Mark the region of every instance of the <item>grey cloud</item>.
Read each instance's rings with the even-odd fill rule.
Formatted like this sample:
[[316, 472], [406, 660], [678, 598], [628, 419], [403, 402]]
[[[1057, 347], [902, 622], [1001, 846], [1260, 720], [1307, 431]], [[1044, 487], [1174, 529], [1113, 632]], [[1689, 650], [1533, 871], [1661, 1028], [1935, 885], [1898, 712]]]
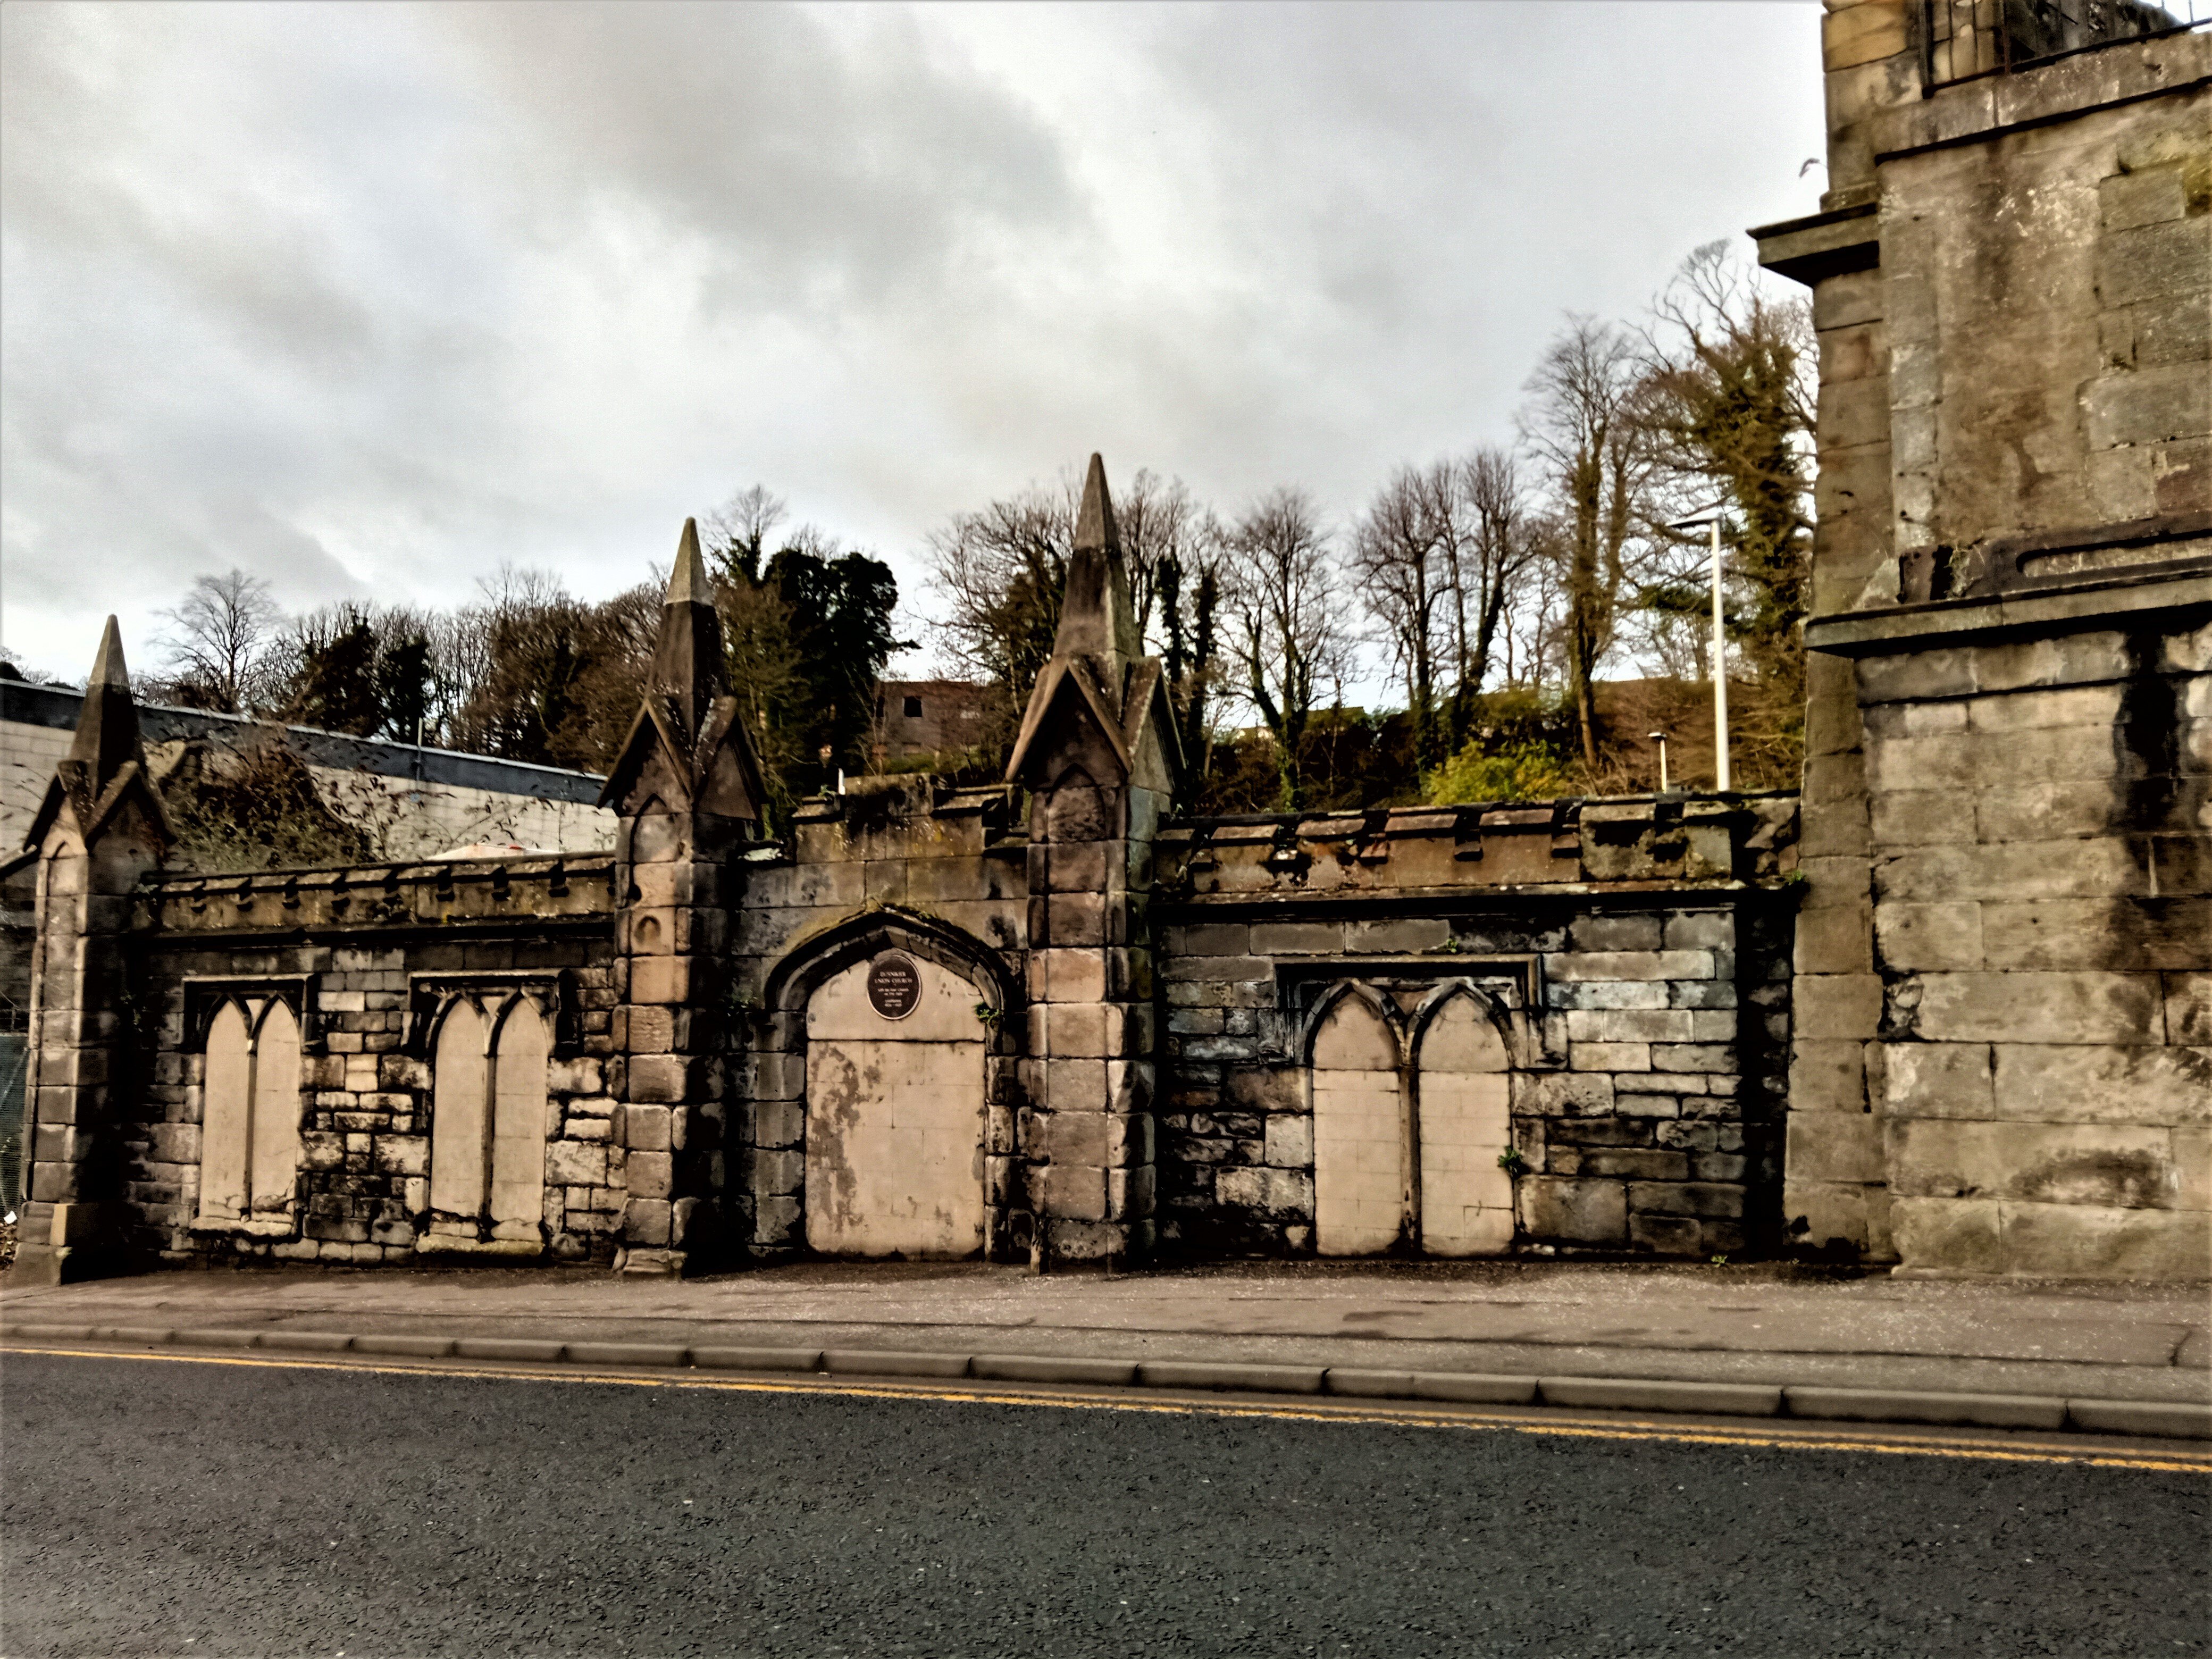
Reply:
[[714, 246], [721, 302], [823, 309], [939, 289], [983, 233], [1055, 235], [1079, 224], [1081, 213], [1053, 136], [1003, 89], [929, 45], [913, 17], [855, 8], [842, 30], [793, 8], [656, 2], [622, 6], [440, 7], [428, 15], [465, 46], [522, 131], [521, 172], [534, 184], [540, 214], [572, 214], [580, 198], [652, 209], [670, 234], [702, 236]]
[[1342, 517], [1395, 463], [1506, 434], [1529, 362], [1564, 310], [1633, 311], [1698, 242], [1813, 205], [1796, 165], [1819, 143], [1818, 8], [1633, 4], [1063, 9], [607, 5], [0, 7], [0, 456], [7, 642], [44, 668], [80, 672], [106, 609], [145, 618], [201, 569], [245, 564], [305, 605], [343, 592], [450, 604], [506, 558], [552, 566], [585, 592], [627, 586], [690, 513], [758, 478], [827, 527], [874, 542], [919, 594], [915, 548], [943, 515], [1104, 449], [1118, 476], [1148, 465], [1226, 504], [1296, 479]]

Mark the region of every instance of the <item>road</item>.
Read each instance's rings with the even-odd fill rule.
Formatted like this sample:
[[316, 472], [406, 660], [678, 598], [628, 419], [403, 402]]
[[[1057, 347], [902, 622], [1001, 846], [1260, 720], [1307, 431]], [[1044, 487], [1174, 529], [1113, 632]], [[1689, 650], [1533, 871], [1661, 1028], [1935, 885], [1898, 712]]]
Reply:
[[0, 1373], [5, 1486], [0, 1502], [0, 1651], [15, 1659], [49, 1655], [842, 1655], [1801, 1656], [2201, 1654], [2212, 1648], [2212, 1477], [2203, 1472], [1594, 1434], [1164, 1410], [1158, 1403], [1025, 1403], [256, 1363], [9, 1353]]

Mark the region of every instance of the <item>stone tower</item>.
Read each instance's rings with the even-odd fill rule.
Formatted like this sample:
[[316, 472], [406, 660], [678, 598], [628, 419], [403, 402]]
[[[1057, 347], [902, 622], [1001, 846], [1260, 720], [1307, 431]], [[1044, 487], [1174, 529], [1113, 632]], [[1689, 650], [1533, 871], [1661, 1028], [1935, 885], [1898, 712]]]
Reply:
[[1142, 1256], [1154, 1240], [1156, 996], [1148, 915], [1153, 841], [1183, 764], [1160, 661], [1145, 656], [1101, 459], [1092, 456], [1082, 497], [1053, 655], [1039, 674], [1008, 764], [1007, 780], [1030, 791], [1028, 1042], [1024, 1063], [1033, 1249], [1039, 1261]]
[[1753, 231], [1764, 264], [1810, 288], [1820, 362], [1802, 872], [1784, 1208], [1804, 1240], [1917, 1271], [2203, 1279], [2212, 1260], [2212, 36], [2140, 31], [2159, 21], [2138, 9], [1915, 8], [1897, 0], [1825, 0], [1829, 187], [1816, 215]]

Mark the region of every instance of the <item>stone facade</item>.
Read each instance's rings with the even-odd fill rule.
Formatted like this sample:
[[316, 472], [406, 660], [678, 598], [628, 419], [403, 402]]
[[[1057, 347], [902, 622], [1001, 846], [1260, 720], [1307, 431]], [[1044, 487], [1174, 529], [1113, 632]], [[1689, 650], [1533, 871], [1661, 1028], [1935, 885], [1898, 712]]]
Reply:
[[1970, 43], [1920, 41], [1921, 11], [1892, 0], [1826, 0], [1830, 189], [1817, 216], [1755, 232], [1765, 264], [1810, 285], [1821, 356], [1803, 870], [1784, 1206], [1813, 1241], [1917, 1271], [2203, 1277], [2212, 1267], [2212, 41], [2201, 32], [2118, 41], [2008, 73], [1951, 79], [1951, 64], [1995, 60]]
[[1702, 1257], [1781, 1245], [1778, 1150], [1796, 824], [1794, 797], [1662, 798], [1258, 819], [1183, 820], [1168, 813], [1181, 765], [1158, 663], [1140, 654], [1102, 470], [1093, 466], [1060, 633], [1000, 786], [951, 789], [926, 776], [872, 778], [802, 805], [785, 840], [759, 838], [761, 791], [690, 532], [678, 554], [647, 698], [603, 795], [618, 825], [611, 851], [206, 877], [163, 872], [167, 830], [145, 775], [118, 647], [33, 826], [43, 903], [25, 1270], [59, 1278], [137, 1261], [495, 1259], [599, 1263], [642, 1274], [805, 1253], [972, 1255], [1046, 1265], [1198, 1254], [1460, 1255], [1533, 1251]]

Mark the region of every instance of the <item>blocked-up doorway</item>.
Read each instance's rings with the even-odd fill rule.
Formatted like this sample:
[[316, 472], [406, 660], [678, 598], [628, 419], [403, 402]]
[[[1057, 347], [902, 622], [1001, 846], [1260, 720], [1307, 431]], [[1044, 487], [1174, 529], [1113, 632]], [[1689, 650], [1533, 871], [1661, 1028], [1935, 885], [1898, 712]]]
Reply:
[[1456, 990], [1408, 1015], [1391, 1001], [1351, 988], [1334, 997], [1316, 1027], [1310, 1053], [1316, 1249], [1322, 1255], [1370, 1255], [1407, 1248], [1430, 1256], [1462, 1257], [1504, 1253], [1516, 1236], [1512, 1178], [1498, 1163], [1510, 1140], [1510, 1055], [1504, 1036], [1474, 994]]
[[809, 1249], [834, 1255], [960, 1257], [980, 1252], [985, 1238], [986, 1028], [977, 1014], [980, 993], [971, 981], [933, 962], [898, 951], [885, 951], [834, 974], [814, 991], [806, 1007], [805, 1235]]

